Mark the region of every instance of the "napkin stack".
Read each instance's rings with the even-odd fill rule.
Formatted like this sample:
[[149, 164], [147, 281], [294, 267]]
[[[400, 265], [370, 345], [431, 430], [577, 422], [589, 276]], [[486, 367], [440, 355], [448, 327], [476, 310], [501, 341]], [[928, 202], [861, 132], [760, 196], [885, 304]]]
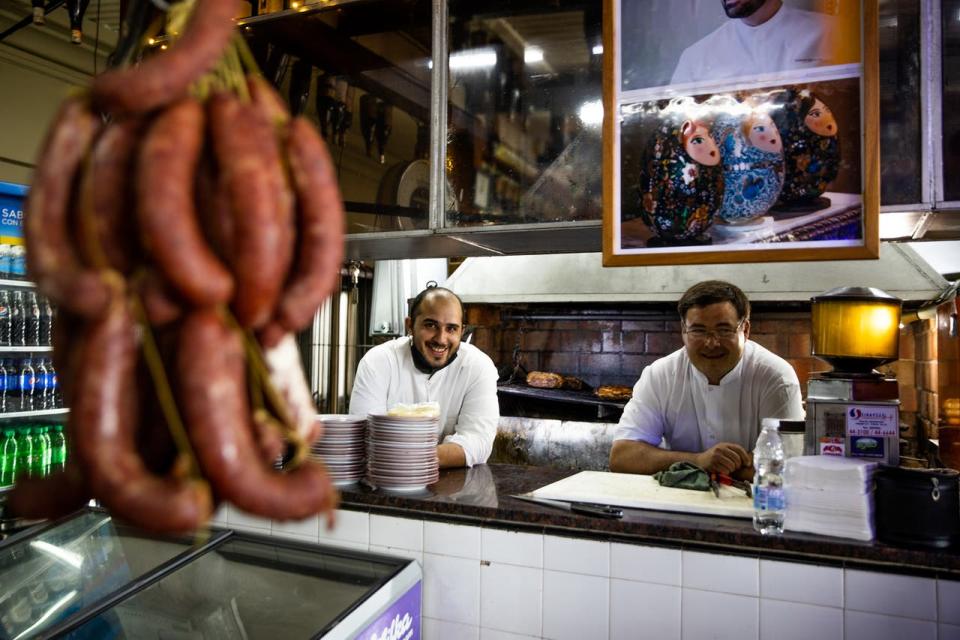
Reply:
[[860, 459], [818, 455], [793, 457], [785, 462], [784, 483], [786, 506], [784, 529], [792, 531], [801, 531], [866, 541], [872, 541], [875, 536], [874, 513], [874, 490], [873, 475], [878, 463]]

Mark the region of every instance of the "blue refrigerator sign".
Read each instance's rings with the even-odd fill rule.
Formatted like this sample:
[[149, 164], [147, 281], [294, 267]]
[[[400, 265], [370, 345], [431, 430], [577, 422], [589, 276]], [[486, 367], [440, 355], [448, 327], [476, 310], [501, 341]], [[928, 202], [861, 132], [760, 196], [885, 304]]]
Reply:
[[396, 601], [379, 617], [374, 621], [362, 632], [356, 636], [357, 640], [420, 640], [421, 586], [422, 582], [418, 581], [400, 598]]
[[11, 183], [0, 182], [0, 244], [18, 245], [23, 244], [22, 222], [23, 218], [23, 206], [28, 190], [28, 186]]

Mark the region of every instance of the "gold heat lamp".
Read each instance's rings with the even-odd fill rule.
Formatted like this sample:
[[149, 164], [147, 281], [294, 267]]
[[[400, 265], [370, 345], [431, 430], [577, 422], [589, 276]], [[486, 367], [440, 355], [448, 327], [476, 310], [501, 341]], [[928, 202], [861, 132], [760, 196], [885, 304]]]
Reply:
[[873, 368], [899, 358], [901, 300], [875, 288], [863, 287], [840, 287], [812, 298], [812, 354], [832, 365], [835, 371], [825, 375], [862, 376], [877, 375]]

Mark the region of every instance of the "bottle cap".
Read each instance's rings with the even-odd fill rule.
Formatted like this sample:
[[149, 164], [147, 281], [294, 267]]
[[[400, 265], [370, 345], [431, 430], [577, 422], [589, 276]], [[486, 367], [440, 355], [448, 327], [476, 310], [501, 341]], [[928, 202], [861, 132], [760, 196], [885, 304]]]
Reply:
[[776, 418], [763, 418], [761, 422], [761, 427], [764, 429], [770, 428], [773, 429], [778, 429], [780, 425], [780, 420]]

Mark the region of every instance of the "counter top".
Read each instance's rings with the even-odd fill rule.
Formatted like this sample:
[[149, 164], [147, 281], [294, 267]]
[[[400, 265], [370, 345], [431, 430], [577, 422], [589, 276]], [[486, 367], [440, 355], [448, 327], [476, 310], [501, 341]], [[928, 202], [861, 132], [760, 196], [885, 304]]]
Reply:
[[654, 545], [800, 562], [810, 562], [877, 571], [939, 577], [960, 580], [960, 549], [941, 550], [908, 548], [802, 533], [786, 532], [781, 536], [767, 537], [755, 532], [750, 520], [625, 508], [623, 520], [611, 520], [575, 514], [513, 498], [511, 495], [529, 492], [576, 473], [570, 470], [491, 463], [468, 469], [443, 470], [438, 482], [418, 492], [399, 493], [376, 490], [362, 483], [342, 489], [342, 508], [394, 516], [410, 517], [461, 524], [648, 545]]

